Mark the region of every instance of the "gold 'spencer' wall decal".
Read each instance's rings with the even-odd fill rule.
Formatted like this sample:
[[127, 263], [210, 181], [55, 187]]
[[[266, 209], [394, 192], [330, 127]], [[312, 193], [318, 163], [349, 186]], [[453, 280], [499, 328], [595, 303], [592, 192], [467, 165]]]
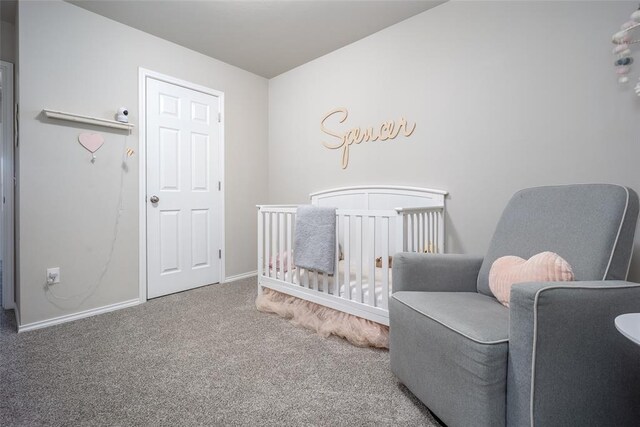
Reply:
[[337, 108], [325, 114], [321, 121], [320, 127], [323, 132], [333, 137], [337, 138], [340, 142], [333, 144], [322, 141], [322, 143], [326, 148], [333, 149], [342, 149], [342, 168], [346, 169], [348, 165], [350, 148], [351, 144], [359, 144], [363, 142], [378, 141], [383, 141], [395, 139], [401, 132], [403, 136], [408, 137], [415, 131], [416, 124], [409, 126], [405, 118], [401, 117], [397, 123], [392, 120], [383, 122], [377, 127], [368, 127], [363, 129], [359, 127], [353, 128], [348, 130], [342, 134], [327, 128], [324, 123], [332, 116], [337, 115], [339, 123], [343, 123], [348, 117], [348, 112], [346, 108]]

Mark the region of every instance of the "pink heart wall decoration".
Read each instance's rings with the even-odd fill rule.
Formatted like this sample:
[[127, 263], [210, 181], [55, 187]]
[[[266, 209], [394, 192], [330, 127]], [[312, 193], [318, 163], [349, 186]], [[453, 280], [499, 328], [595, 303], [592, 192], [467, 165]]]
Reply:
[[81, 133], [78, 139], [81, 145], [86, 149], [92, 153], [95, 153], [104, 143], [104, 139], [101, 134]]

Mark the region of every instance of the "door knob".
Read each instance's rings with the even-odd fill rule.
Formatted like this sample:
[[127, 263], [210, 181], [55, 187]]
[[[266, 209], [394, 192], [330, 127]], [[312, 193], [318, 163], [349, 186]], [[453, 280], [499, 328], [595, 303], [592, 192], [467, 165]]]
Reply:
[[154, 204], [158, 203], [159, 201], [159, 197], [154, 195], [150, 197], [150, 202]]

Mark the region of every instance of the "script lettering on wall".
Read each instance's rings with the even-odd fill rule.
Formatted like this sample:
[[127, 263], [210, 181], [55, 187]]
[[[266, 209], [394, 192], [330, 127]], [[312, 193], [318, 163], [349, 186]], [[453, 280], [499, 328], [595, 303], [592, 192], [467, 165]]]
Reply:
[[408, 138], [415, 130], [416, 124], [409, 125], [406, 119], [402, 117], [397, 122], [393, 120], [383, 122], [379, 125], [365, 128], [356, 127], [348, 130], [342, 134], [330, 129], [326, 126], [326, 122], [334, 116], [338, 119], [338, 123], [344, 123], [348, 116], [348, 112], [346, 108], [337, 108], [325, 114], [320, 123], [321, 130], [328, 135], [336, 138], [339, 142], [333, 143], [322, 141], [322, 144], [327, 148], [337, 150], [342, 149], [342, 168], [346, 169], [349, 162], [350, 146], [353, 144], [360, 144], [364, 142], [393, 140], [400, 134]]

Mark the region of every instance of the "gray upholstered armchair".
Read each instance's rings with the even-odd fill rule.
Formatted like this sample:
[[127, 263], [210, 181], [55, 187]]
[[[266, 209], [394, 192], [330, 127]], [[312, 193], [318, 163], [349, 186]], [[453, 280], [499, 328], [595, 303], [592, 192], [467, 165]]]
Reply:
[[[390, 302], [390, 354], [392, 372], [448, 426], [567, 426], [640, 425], [640, 349], [615, 330], [614, 319], [620, 313], [640, 312], [640, 284], [625, 282], [630, 261], [638, 212], [638, 195], [627, 188], [613, 185], [593, 184], [534, 188], [517, 192], [507, 206], [499, 222], [485, 258], [460, 255], [398, 254], [394, 258], [394, 293]], [[556, 252], [572, 265], [576, 281], [517, 284], [511, 291], [510, 309], [495, 300], [488, 286], [488, 274], [492, 264], [499, 256], [514, 255], [526, 258], [543, 251]]]

